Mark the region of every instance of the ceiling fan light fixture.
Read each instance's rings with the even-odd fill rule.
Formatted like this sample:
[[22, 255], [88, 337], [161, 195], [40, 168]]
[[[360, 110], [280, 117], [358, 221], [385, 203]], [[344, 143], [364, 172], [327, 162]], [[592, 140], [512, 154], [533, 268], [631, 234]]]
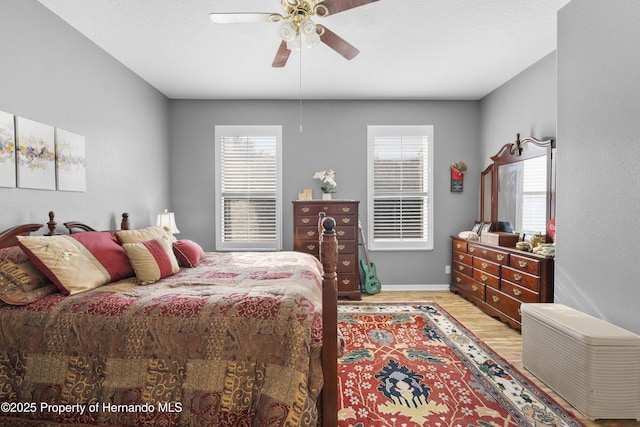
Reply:
[[291, 51], [299, 51], [301, 47], [301, 38], [300, 36], [296, 36], [293, 40], [287, 41], [287, 48]]
[[313, 33], [307, 34], [305, 35], [304, 40], [305, 48], [310, 49], [314, 47], [320, 43], [321, 39], [319, 35], [319, 34], [314, 31]]
[[285, 42], [289, 43], [295, 40], [298, 34], [297, 26], [291, 21], [286, 21], [281, 24], [280, 30], [280, 36]]
[[280, 0], [283, 13], [253, 13], [249, 12], [229, 13], [210, 13], [211, 20], [217, 24], [223, 24], [253, 22], [262, 22], [281, 23], [279, 33], [281, 40], [278, 50], [272, 63], [272, 67], [280, 68], [285, 66], [291, 51], [299, 51], [302, 47], [310, 49], [322, 42], [349, 61], [359, 54], [359, 50], [337, 35], [320, 24], [316, 24], [310, 17], [322, 18], [379, 1], [380, 0]]
[[315, 34], [316, 32], [316, 25], [311, 18], [305, 18], [300, 24], [300, 29], [302, 34], [306, 35]]

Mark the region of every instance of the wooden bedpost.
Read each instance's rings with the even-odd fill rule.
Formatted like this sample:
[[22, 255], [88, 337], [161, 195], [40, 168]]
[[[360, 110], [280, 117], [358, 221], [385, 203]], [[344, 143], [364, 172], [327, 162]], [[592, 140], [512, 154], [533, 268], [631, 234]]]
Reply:
[[57, 223], [54, 218], [55, 218], [55, 213], [52, 211], [48, 212], [49, 220], [47, 223], [47, 226], [49, 230], [50, 231], [44, 235], [51, 236], [56, 235], [60, 234], [60, 233], [56, 231], [57, 225]]
[[323, 427], [337, 427], [338, 357], [337, 296], [337, 280], [338, 244], [335, 229], [335, 220], [330, 217], [325, 217], [324, 212], [320, 212], [319, 225], [323, 228], [320, 237], [320, 260], [323, 266], [323, 287], [322, 294], [323, 316], [323, 334], [322, 357], [324, 384], [322, 394], [322, 415]]
[[130, 230], [129, 214], [125, 212], [126, 213], [122, 213], [121, 227], [119, 228], [122, 230]]

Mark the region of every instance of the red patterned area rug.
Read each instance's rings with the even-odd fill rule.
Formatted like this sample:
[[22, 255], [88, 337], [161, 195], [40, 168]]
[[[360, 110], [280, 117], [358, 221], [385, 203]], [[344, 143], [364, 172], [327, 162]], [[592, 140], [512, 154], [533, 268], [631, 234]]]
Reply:
[[435, 303], [412, 304], [382, 303], [339, 303], [339, 328], [346, 341], [346, 352], [339, 363], [339, 427], [419, 426], [442, 427], [492, 427], [533, 426], [576, 427], [585, 426]]

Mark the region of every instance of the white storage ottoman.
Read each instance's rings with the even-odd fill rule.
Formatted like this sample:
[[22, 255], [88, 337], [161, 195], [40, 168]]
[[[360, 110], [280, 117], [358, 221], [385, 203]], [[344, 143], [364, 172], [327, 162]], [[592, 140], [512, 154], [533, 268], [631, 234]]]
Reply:
[[640, 336], [614, 325], [561, 304], [560, 303], [521, 304], [522, 324], [522, 365], [566, 400], [589, 419], [635, 419], [640, 421]]

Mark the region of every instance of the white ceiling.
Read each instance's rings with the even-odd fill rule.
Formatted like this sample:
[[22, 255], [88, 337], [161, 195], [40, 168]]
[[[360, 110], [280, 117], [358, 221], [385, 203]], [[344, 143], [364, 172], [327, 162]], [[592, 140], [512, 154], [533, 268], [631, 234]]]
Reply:
[[480, 99], [556, 48], [556, 12], [570, 0], [384, 0], [316, 20], [358, 48], [361, 54], [349, 62], [323, 44], [301, 53], [293, 52], [285, 68], [272, 68], [271, 64], [279, 45], [278, 23], [213, 24], [208, 16], [210, 12], [283, 12], [278, 0], [38, 0], [44, 5], [168, 97], [175, 99], [299, 99], [301, 91], [303, 99]]

